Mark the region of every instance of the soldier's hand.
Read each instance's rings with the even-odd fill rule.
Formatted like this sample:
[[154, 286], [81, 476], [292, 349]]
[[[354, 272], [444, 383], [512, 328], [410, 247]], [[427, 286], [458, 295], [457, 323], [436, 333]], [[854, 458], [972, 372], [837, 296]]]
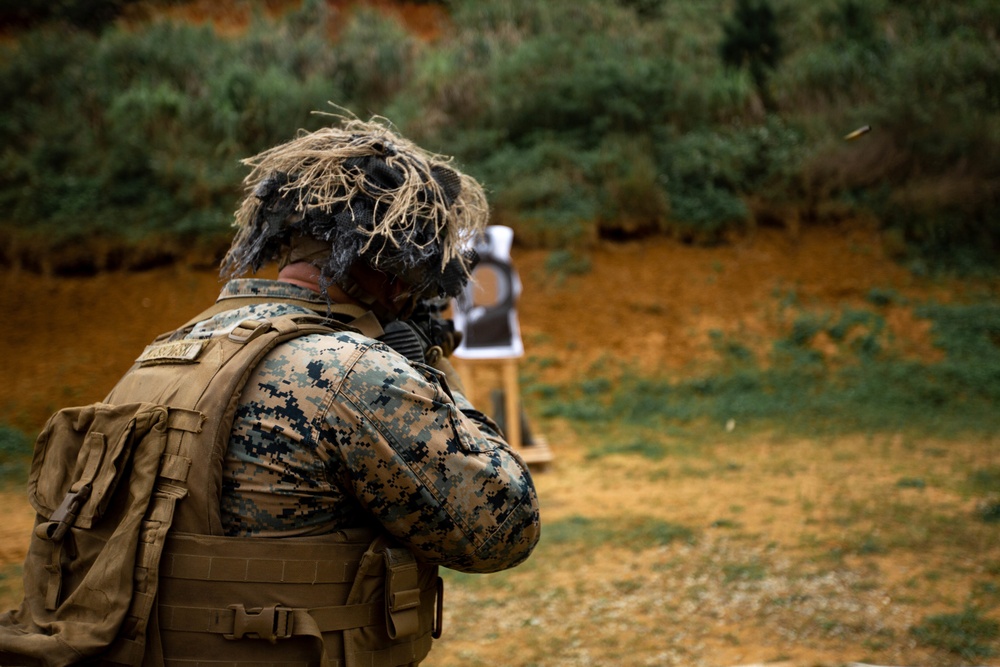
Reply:
[[441, 349], [441, 353], [443, 357], [450, 357], [456, 349], [460, 346], [463, 336], [462, 332], [452, 329], [444, 334], [438, 342], [438, 345]]

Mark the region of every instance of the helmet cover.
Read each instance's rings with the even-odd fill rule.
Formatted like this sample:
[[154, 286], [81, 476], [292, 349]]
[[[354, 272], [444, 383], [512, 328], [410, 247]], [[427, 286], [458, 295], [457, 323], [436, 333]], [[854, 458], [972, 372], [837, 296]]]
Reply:
[[346, 284], [351, 265], [360, 258], [376, 269], [404, 280], [421, 297], [456, 296], [467, 281], [475, 258], [471, 240], [485, 228], [489, 209], [482, 188], [474, 179], [452, 167], [450, 158], [426, 151], [393, 131], [384, 120], [341, 119], [341, 125], [299, 134], [296, 138], [242, 161], [253, 169], [244, 180], [246, 194], [235, 216], [236, 235], [221, 267], [224, 275], [237, 275], [258, 270], [266, 263], [288, 257], [291, 250], [305, 238], [312, 249], [318, 242], [329, 245], [329, 253], [311, 251], [308, 257], [320, 270], [320, 287]]

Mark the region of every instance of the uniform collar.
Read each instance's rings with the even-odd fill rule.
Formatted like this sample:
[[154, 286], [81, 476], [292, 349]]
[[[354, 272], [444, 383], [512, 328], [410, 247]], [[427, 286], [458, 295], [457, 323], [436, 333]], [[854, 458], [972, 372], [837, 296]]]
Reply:
[[222, 301], [229, 298], [246, 297], [255, 297], [285, 299], [292, 299], [314, 303], [325, 308], [328, 302], [323, 295], [311, 289], [276, 280], [262, 279], [252, 278], [254, 279], [235, 279], [228, 281], [221, 291], [217, 301]]

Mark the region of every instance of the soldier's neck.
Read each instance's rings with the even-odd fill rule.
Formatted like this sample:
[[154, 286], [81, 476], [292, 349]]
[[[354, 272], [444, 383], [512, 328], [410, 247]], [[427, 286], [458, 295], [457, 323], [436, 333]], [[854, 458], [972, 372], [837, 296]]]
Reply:
[[[278, 276], [279, 281], [305, 288], [323, 294], [319, 281], [320, 273], [318, 268], [306, 262], [295, 262], [280, 269]], [[336, 303], [349, 303], [359, 305], [364, 305], [349, 296], [338, 285], [332, 285], [326, 291], [332, 301]]]

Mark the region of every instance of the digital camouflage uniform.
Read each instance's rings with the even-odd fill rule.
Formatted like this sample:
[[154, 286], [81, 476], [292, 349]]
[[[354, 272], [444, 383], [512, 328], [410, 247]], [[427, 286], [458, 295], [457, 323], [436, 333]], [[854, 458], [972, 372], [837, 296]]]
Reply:
[[[503, 440], [494, 424], [459, 393], [450, 390], [441, 371], [410, 361], [380, 342], [353, 332], [295, 338], [272, 351], [252, 374], [241, 396], [223, 469], [222, 520], [227, 535], [281, 537], [327, 533], [338, 529], [380, 524], [424, 562], [469, 572], [490, 572], [516, 565], [528, 557], [539, 535], [538, 502], [526, 464]], [[311, 312], [298, 305], [276, 302], [246, 306], [219, 314], [197, 325], [187, 337], [210, 337], [244, 320]], [[286, 283], [256, 279], [231, 280], [219, 296], [311, 300], [321, 313], [327, 308], [323, 295]]]

